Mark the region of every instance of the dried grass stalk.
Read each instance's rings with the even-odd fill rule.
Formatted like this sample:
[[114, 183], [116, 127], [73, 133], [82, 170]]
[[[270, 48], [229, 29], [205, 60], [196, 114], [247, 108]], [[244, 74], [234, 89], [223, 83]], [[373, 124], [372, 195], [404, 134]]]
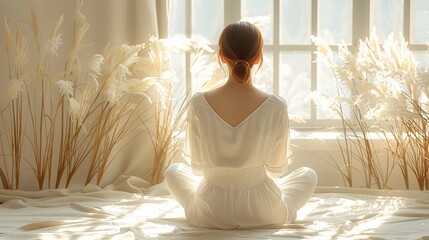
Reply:
[[[74, 26], [73, 45], [61, 73], [52, 73], [51, 66], [58, 63], [55, 58], [62, 44], [61, 26], [64, 17], [60, 16], [51, 31], [48, 41], [42, 44], [37, 15], [34, 9], [31, 10], [31, 27], [37, 47], [37, 60], [34, 66], [28, 66], [28, 45], [18, 24], [14, 35], [6, 19], [7, 45], [6, 51], [8, 60], [10, 85], [8, 92], [10, 99], [9, 104], [1, 111], [0, 142], [2, 162], [0, 166], [0, 179], [4, 188], [17, 190], [21, 178], [22, 162], [28, 164], [34, 173], [39, 189], [69, 187], [78, 172], [83, 171], [87, 173], [85, 184], [95, 183], [99, 185], [109, 167], [128, 142], [142, 134], [152, 133], [151, 137], [155, 155], [151, 182], [156, 183], [162, 180], [164, 169], [181, 148], [181, 133], [185, 125], [184, 117], [189, 99], [190, 91], [179, 102], [174, 98], [171, 90], [176, 78], [174, 73], [169, 69], [169, 54], [176, 51], [200, 53], [213, 51], [205, 45], [189, 39], [176, 40], [151, 38], [149, 44], [107, 46], [103, 52], [94, 55], [86, 72], [82, 73], [82, 63], [79, 58], [79, 52], [89, 45], [84, 44], [84, 38], [90, 26], [81, 11], [84, 1], [78, 0], [76, 9]], [[24, 160], [22, 151], [25, 145], [31, 149], [31, 156]], [[153, 115], [148, 117], [149, 109], [154, 110]], [[146, 132], [139, 126], [141, 124], [146, 126]], [[86, 165], [89, 169], [81, 169]]]
[[[326, 62], [337, 78], [340, 88], [353, 94], [349, 96], [341, 96], [330, 101], [341, 105], [341, 99], [346, 98], [351, 103], [352, 112], [356, 120], [356, 124], [344, 117], [343, 110], [337, 111], [343, 124], [344, 133], [350, 131], [354, 137], [352, 141], [346, 136], [346, 146], [341, 148], [346, 165], [350, 166], [355, 148], [351, 148], [349, 143], [354, 144], [358, 150], [356, 156], [366, 169], [363, 173], [367, 188], [371, 186], [373, 180], [378, 188], [386, 188], [388, 180], [395, 166], [399, 167], [404, 179], [405, 187], [409, 189], [409, 182], [410, 172], [413, 173], [419, 185], [420, 190], [427, 190], [429, 139], [427, 126], [428, 122], [428, 108], [426, 99], [429, 94], [428, 89], [427, 72], [419, 67], [401, 34], [397, 40], [391, 34], [382, 45], [376, 35], [374, 30], [369, 38], [360, 41], [358, 51], [351, 53], [346, 46], [339, 46], [339, 60], [334, 62], [330, 48], [323, 40], [313, 36], [313, 40], [318, 47], [318, 61]], [[377, 129], [379, 134], [384, 140], [385, 146], [388, 151], [386, 168], [382, 170], [379, 159], [373, 158], [377, 155], [370, 138], [367, 135], [371, 129]], [[351, 186], [351, 168], [346, 173], [342, 173]], [[395, 164], [390, 164], [389, 156], [393, 157]]]

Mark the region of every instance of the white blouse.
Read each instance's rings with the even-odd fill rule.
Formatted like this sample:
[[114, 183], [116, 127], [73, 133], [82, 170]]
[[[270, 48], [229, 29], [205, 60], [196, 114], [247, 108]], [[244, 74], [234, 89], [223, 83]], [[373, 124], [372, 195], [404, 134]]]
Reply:
[[291, 155], [289, 132], [289, 123], [286, 102], [281, 98], [271, 94], [264, 102], [238, 125], [232, 126], [223, 120], [210, 106], [202, 93], [197, 93], [191, 98], [188, 116], [188, 127], [185, 145], [185, 158], [191, 162], [192, 173], [204, 176], [191, 200], [185, 207], [185, 212], [189, 222], [194, 226], [211, 227], [224, 229], [241, 228], [284, 223], [288, 221], [288, 211], [282, 198], [282, 191], [272, 178], [267, 175], [267, 170], [271, 175], [278, 176], [285, 175]]
[[275, 95], [271, 95], [256, 109], [236, 126], [232, 126], [223, 120], [211, 107], [205, 98], [203, 93], [197, 93], [191, 98], [188, 115], [188, 124], [189, 124], [185, 146], [185, 155], [191, 163], [194, 174], [202, 175], [218, 167], [243, 168], [265, 166], [267, 170], [275, 176], [282, 176], [286, 173], [288, 164], [291, 160], [290, 135], [287, 105], [284, 99]]

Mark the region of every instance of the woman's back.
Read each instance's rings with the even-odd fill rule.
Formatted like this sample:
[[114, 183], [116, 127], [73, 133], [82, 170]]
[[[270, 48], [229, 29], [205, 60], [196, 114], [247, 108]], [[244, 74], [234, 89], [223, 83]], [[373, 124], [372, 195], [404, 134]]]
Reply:
[[263, 167], [266, 165], [275, 172], [286, 172], [287, 160], [291, 153], [289, 146], [289, 134], [287, 108], [286, 102], [282, 99], [274, 95], [269, 95], [260, 102], [254, 101], [260, 105], [255, 105], [251, 112], [246, 111], [246, 115], [242, 117], [234, 124], [224, 119], [225, 115], [220, 115], [211, 105], [206, 97], [205, 93], [198, 93], [193, 96], [190, 104], [191, 110], [189, 117], [189, 121], [191, 127], [188, 133], [189, 138], [186, 144], [189, 151], [193, 149], [199, 149], [199, 152], [189, 152], [193, 166], [205, 172], [217, 167], [245, 168], [254, 167]]
[[244, 88], [241, 86], [224, 86], [211, 91], [209, 91], [204, 93], [204, 96], [210, 106], [217, 114], [220, 117], [231, 126], [235, 126], [242, 122], [246, 118], [251, 114], [260, 106], [264, 103], [269, 96], [269, 94], [254, 88]]

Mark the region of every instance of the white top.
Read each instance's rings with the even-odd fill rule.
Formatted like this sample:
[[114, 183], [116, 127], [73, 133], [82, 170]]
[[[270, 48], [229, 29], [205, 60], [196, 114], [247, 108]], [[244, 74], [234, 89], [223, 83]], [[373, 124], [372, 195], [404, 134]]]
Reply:
[[287, 105], [284, 99], [274, 95], [270, 95], [261, 105], [245, 118], [242, 122], [235, 126], [231, 126], [226, 122], [214, 111], [205, 98], [203, 93], [196, 93], [192, 98], [190, 102], [188, 117], [189, 125], [185, 147], [185, 152], [189, 157], [194, 174], [201, 175], [201, 171], [206, 173], [218, 167], [239, 168], [247, 168], [263, 166], [275, 176], [283, 176], [287, 170], [287, 166], [291, 156], [290, 141], [289, 120], [287, 110]]
[[188, 116], [189, 125], [185, 145], [185, 157], [191, 164], [193, 173], [204, 177], [194, 194], [185, 206], [185, 212], [189, 222], [195, 226], [211, 227], [224, 229], [241, 228], [284, 223], [291, 219], [290, 212], [285, 205], [281, 189], [267, 174], [267, 169], [273, 176], [284, 176], [287, 170], [288, 161], [291, 156], [289, 133], [289, 123], [286, 102], [281, 98], [271, 94], [262, 104], [240, 123], [236, 126], [231, 126], [220, 117], [211, 107], [202, 93], [197, 93], [191, 98]]

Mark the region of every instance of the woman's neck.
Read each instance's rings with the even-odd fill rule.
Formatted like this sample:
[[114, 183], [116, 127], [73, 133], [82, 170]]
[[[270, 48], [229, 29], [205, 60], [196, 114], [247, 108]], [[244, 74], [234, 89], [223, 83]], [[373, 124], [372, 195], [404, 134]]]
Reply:
[[230, 76], [227, 81], [224, 85], [224, 87], [231, 88], [251, 89], [253, 89], [254, 88], [252, 78], [250, 77], [247, 82], [243, 83], [238, 82], [238, 81], [231, 76]]

